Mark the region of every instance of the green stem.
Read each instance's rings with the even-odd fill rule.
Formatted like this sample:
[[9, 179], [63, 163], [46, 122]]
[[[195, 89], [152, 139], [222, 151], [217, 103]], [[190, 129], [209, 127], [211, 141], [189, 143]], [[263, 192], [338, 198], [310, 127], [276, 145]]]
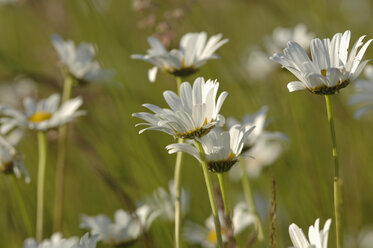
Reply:
[[176, 77], [177, 89], [178, 94], [180, 97], [180, 87], [182, 82], [182, 78], [180, 77]]
[[[65, 163], [67, 144], [67, 138], [68, 126], [64, 125], [59, 127], [58, 147], [55, 181], [55, 195], [53, 224], [53, 228], [54, 232], [61, 232], [62, 230], [63, 204], [64, 192], [64, 179]], [[65, 79], [63, 92], [62, 97], [62, 103], [66, 102], [71, 98], [73, 86], [75, 81], [72, 77], [67, 75]]]
[[229, 209], [227, 195], [226, 191], [226, 187], [224, 178], [224, 174], [222, 173], [217, 173], [219, 183], [222, 196], [223, 200], [225, 215], [228, 216], [229, 216]]
[[37, 194], [37, 210], [36, 217], [37, 215], [36, 224], [36, 240], [41, 241], [43, 237], [43, 224], [44, 202], [44, 194], [45, 178], [46, 162], [47, 150], [46, 137], [46, 133], [43, 131], [38, 131], [38, 138], [39, 160], [38, 171]]
[[246, 170], [246, 166], [243, 158], [241, 158], [239, 162], [240, 162], [241, 176], [241, 181], [245, 196], [250, 212], [255, 215], [256, 219], [257, 219], [256, 223], [258, 234], [258, 240], [264, 247], [264, 241], [265, 243], [264, 236], [261, 221], [257, 213], [251, 188], [249, 178], [247, 177]]
[[[181, 237], [180, 239], [181, 233], [181, 185], [180, 180], [181, 172], [181, 168], [183, 153], [178, 151], [175, 166], [174, 178], [175, 188], [175, 246], [176, 248], [180, 248], [181, 246]], [[183, 139], [179, 138], [177, 143], [183, 143]]]
[[[178, 152], [175, 164], [174, 178], [175, 196], [175, 248], [180, 248], [181, 246], [181, 184], [180, 180], [181, 176], [181, 167], [183, 154], [182, 152]], [[180, 91], [181, 79], [180, 77], [176, 77], [177, 87], [179, 97], [180, 95]], [[179, 138], [177, 143], [183, 143], [183, 139]]]
[[28, 236], [33, 236], [31, 220], [27, 210], [26, 204], [21, 190], [19, 184], [18, 180], [14, 174], [11, 175], [12, 180], [15, 190], [16, 196], [18, 200], [21, 211], [22, 218], [23, 218], [27, 233]]
[[339, 165], [337, 147], [336, 137], [334, 123], [333, 112], [332, 99], [331, 95], [325, 95], [327, 114], [330, 127], [332, 143], [333, 148], [332, 152], [334, 160], [334, 210], [335, 214], [336, 232], [336, 247], [341, 248], [343, 239], [342, 234], [342, 206], [343, 202], [342, 195], [342, 181], [339, 174]]
[[218, 246], [219, 248], [223, 248], [224, 247], [222, 238], [220, 221], [219, 218], [218, 209], [216, 203], [215, 197], [213, 191], [213, 187], [208, 169], [204, 150], [201, 143], [199, 141], [195, 140], [196, 143], [198, 148], [201, 160], [201, 163], [205, 180], [209, 198], [213, 216], [214, 216], [215, 229], [217, 238]]

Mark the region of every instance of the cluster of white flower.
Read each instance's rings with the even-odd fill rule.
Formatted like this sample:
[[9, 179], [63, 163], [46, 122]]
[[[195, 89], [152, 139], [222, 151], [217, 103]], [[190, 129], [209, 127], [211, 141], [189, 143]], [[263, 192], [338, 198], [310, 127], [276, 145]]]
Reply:
[[[220, 112], [229, 93], [224, 91], [218, 95], [220, 82], [198, 76], [192, 84], [183, 80], [188, 76], [194, 75], [208, 60], [220, 58], [215, 52], [229, 41], [218, 34], [208, 38], [205, 32], [185, 34], [181, 39], [179, 48], [168, 51], [158, 39], [151, 37], [147, 40], [151, 47], [145, 55], [131, 55], [133, 59], [143, 60], [155, 65], [148, 73], [150, 81], [154, 83], [158, 69], [177, 78], [178, 93], [168, 90], [162, 94], [168, 106], [164, 108], [151, 104], [142, 104], [150, 111], [131, 114], [144, 121], [136, 125], [146, 126], [139, 133], [151, 130], [160, 131], [178, 139], [178, 143], [168, 144], [166, 148], [169, 154], [178, 153], [175, 165], [175, 178], [169, 182], [169, 189], [157, 188], [151, 196], [146, 197], [132, 213], [121, 209], [115, 212], [113, 221], [103, 213], [96, 216], [81, 215], [80, 227], [91, 231], [80, 238], [63, 238], [60, 233], [53, 234], [51, 238], [43, 240], [43, 197], [46, 154], [45, 133], [52, 129], [62, 130], [65, 125], [73, 122], [87, 113], [79, 108], [84, 104], [81, 97], [71, 98], [72, 87], [91, 82], [109, 82], [113, 75], [113, 71], [102, 68], [95, 59], [96, 51], [93, 45], [84, 42], [77, 46], [71, 41], [65, 41], [58, 35], [52, 35], [52, 43], [57, 53], [70, 95], [54, 93], [45, 99], [36, 100], [35, 85], [18, 92], [11, 87], [6, 88], [17, 98], [22, 98], [24, 110], [18, 110], [17, 103], [0, 104], [0, 172], [25, 178], [27, 184], [31, 180], [30, 175], [23, 163], [23, 156], [16, 148], [26, 131], [38, 132], [39, 144], [39, 162], [37, 210], [37, 240], [31, 238], [24, 240], [24, 248], [95, 248], [98, 242], [117, 247], [127, 246], [137, 241], [146, 233], [157, 218], [175, 222], [175, 247], [180, 248], [181, 218], [187, 218], [190, 196], [181, 186], [180, 175], [183, 152], [193, 156], [202, 166], [212, 213], [203, 227], [188, 221], [184, 226], [184, 237], [190, 244], [199, 244], [206, 248], [221, 247], [252, 225], [258, 240], [263, 243], [261, 221], [255, 209], [255, 205], [248, 179], [259, 177], [264, 168], [274, 163], [284, 151], [284, 144], [289, 138], [281, 132], [268, 131], [268, 107], [264, 106], [253, 114], [246, 114], [240, 122], [234, 117], [225, 118]], [[349, 50], [351, 32], [337, 33], [330, 39], [319, 39], [308, 33], [304, 25], [297, 25], [294, 30], [276, 29], [272, 38], [266, 38], [267, 52], [275, 53], [269, 59], [266, 54], [266, 63], [271, 60], [277, 62], [297, 77], [298, 81], [291, 81], [287, 86], [290, 92], [302, 90], [307, 90], [314, 94], [325, 95], [329, 120], [331, 128], [336, 171], [335, 182], [339, 183], [336, 142], [330, 97], [354, 82], [364, 69], [367, 80], [360, 80], [355, 83], [358, 93], [350, 98], [350, 103], [364, 105], [356, 114], [357, 119], [373, 109], [373, 66], [366, 66], [369, 60], [361, 61], [372, 40], [362, 42], [365, 36], [361, 36]], [[321, 231], [318, 218], [314, 225], [309, 227], [308, 238], [296, 224], [290, 224], [289, 232], [294, 248], [327, 248], [331, 219], [327, 220]], [[229, 208], [224, 176], [228, 172], [232, 180], [242, 179], [247, 202], [238, 202], [231, 212]], [[217, 201], [213, 190], [210, 175], [217, 175], [220, 188]], [[341, 243], [339, 205], [336, 205], [337, 247]], [[252, 56], [256, 59], [266, 53], [259, 51]], [[335, 197], [340, 196], [339, 187], [335, 185]], [[261, 70], [251, 68], [251, 74]], [[306, 53], [309, 46], [311, 57]], [[241, 161], [241, 167], [234, 165]], [[8, 4], [15, 1], [2, 1]]]

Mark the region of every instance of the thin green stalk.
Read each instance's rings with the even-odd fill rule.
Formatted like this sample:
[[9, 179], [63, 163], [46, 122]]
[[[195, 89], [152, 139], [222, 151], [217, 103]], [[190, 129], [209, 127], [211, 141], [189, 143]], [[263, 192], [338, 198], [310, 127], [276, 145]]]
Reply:
[[[63, 203], [64, 195], [64, 179], [65, 163], [67, 143], [67, 138], [68, 126], [64, 125], [60, 127], [58, 132], [59, 136], [58, 141], [58, 147], [56, 168], [55, 185], [55, 195], [53, 224], [53, 228], [54, 232], [62, 232]], [[74, 84], [74, 79], [70, 76], [66, 76], [64, 86], [62, 97], [62, 103], [68, 101], [71, 97]]]
[[264, 241], [265, 243], [264, 236], [261, 221], [257, 213], [251, 188], [249, 179], [246, 174], [246, 167], [243, 159], [241, 158], [239, 162], [240, 162], [241, 176], [241, 181], [245, 196], [250, 212], [256, 216], [257, 221], [256, 225], [257, 225], [258, 236], [258, 240], [264, 247]]
[[224, 174], [222, 173], [217, 173], [217, 175], [219, 183], [222, 196], [224, 207], [225, 215], [228, 216], [229, 216], [229, 208], [228, 201], [227, 197], [226, 188], [224, 177]]
[[177, 90], [179, 97], [180, 95], [180, 87], [182, 82], [182, 78], [180, 77], [176, 77], [177, 86]]
[[[180, 152], [176, 154], [178, 155], [177, 156], [175, 164], [174, 180], [175, 186], [175, 246], [176, 248], [180, 248], [181, 246], [181, 237], [180, 239], [181, 233], [181, 185], [180, 181], [181, 171], [181, 165], [183, 154], [184, 153]], [[179, 138], [177, 143], [183, 143], [183, 139]]]
[[28, 237], [33, 235], [32, 228], [31, 220], [27, 210], [26, 204], [21, 190], [19, 184], [18, 180], [14, 174], [11, 175], [12, 180], [15, 190], [16, 196], [18, 200], [21, 212], [22, 217], [24, 222]]
[[46, 133], [43, 131], [38, 131], [38, 140], [39, 160], [38, 171], [37, 194], [37, 210], [36, 217], [37, 215], [36, 224], [36, 240], [41, 241], [43, 237], [43, 224], [44, 202], [44, 194], [45, 178], [46, 162], [47, 150], [46, 137]]
[[[180, 180], [181, 176], [181, 167], [183, 154], [182, 152], [178, 152], [175, 164], [174, 178], [175, 190], [175, 248], [180, 248], [181, 246], [181, 184]], [[180, 97], [180, 91], [181, 79], [180, 77], [176, 77], [178, 93]], [[179, 138], [177, 143], [183, 143], [183, 139]]]
[[339, 165], [337, 147], [336, 137], [334, 123], [333, 112], [332, 99], [331, 95], [325, 95], [327, 114], [330, 127], [332, 143], [333, 148], [332, 152], [334, 160], [334, 206], [336, 229], [336, 248], [342, 248], [342, 242], [343, 238], [342, 233], [342, 206], [343, 202], [342, 195], [342, 181], [339, 174]]
[[222, 239], [221, 228], [218, 212], [218, 209], [216, 203], [215, 197], [213, 191], [213, 187], [208, 169], [208, 167], [206, 161], [205, 153], [201, 143], [199, 141], [195, 140], [196, 144], [197, 144], [201, 160], [201, 163], [205, 180], [209, 198], [212, 211], [214, 218], [215, 228], [217, 239], [218, 246], [219, 248], [223, 248], [224, 247]]

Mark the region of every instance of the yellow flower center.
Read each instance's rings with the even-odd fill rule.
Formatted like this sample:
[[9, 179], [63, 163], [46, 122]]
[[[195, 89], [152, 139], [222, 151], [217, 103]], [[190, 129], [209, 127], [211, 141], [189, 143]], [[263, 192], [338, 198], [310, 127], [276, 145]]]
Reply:
[[322, 69], [321, 71], [321, 75], [326, 77], [327, 73], [327, 70], [326, 69]]
[[208, 242], [215, 244], [217, 243], [217, 235], [215, 230], [211, 230], [208, 234], [207, 238]]
[[[217, 244], [217, 235], [215, 230], [211, 230], [208, 234], [207, 239], [207, 241], [213, 244]], [[221, 227], [221, 234], [224, 235], [225, 235], [225, 231], [223, 227]]]
[[37, 111], [39, 112], [35, 112], [32, 116], [29, 117], [29, 121], [34, 122], [40, 122], [48, 120], [52, 117], [52, 114], [48, 112], [44, 111]]
[[230, 152], [227, 160], [231, 160], [235, 158], [236, 156], [236, 154], [235, 154], [231, 152]]

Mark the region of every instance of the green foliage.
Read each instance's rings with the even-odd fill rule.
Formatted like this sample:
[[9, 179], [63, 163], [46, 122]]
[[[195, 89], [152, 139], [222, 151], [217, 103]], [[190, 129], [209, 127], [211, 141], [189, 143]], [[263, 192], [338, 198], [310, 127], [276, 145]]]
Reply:
[[[51, 34], [57, 33], [68, 39], [91, 42], [97, 45], [99, 60], [108, 68], [115, 68], [117, 82], [109, 85], [88, 85], [77, 89], [74, 95], [83, 95], [87, 115], [71, 126], [68, 143], [64, 222], [64, 236], [81, 235], [86, 231], [79, 229], [79, 219], [81, 214], [95, 215], [101, 213], [111, 216], [117, 208], [130, 209], [159, 186], [167, 187], [168, 181], [172, 178], [175, 156], [166, 154], [165, 146], [175, 141], [167, 135], [156, 132], [149, 132], [139, 135], [135, 124], [139, 121], [131, 117], [131, 113], [143, 111], [141, 103], [152, 103], [166, 107], [162, 94], [164, 90], [177, 90], [172, 76], [159, 73], [156, 84], [150, 84], [147, 79], [148, 64], [130, 59], [131, 54], [145, 52], [148, 47], [146, 37], [152, 35], [153, 29], [140, 29], [137, 24], [142, 17], [141, 13], [133, 11], [131, 1], [111, 1], [108, 11], [100, 12], [94, 9], [91, 1], [75, 1], [42, 0], [38, 1], [23, 1], [20, 5], [0, 7], [0, 80], [8, 81], [20, 74], [26, 74], [36, 79], [42, 97], [62, 89], [63, 79], [56, 64], [57, 58], [50, 42]], [[246, 59], [246, 51], [250, 45], [262, 44], [262, 37], [271, 33], [276, 26], [292, 27], [301, 21], [319, 37], [329, 37], [348, 28], [352, 30], [353, 40], [364, 33], [372, 37], [372, 32], [345, 12], [337, 1], [310, 0], [306, 1], [281, 0], [277, 1], [195, 1], [181, 22], [174, 25], [178, 40], [185, 32], [206, 31], [210, 34], [222, 33], [231, 41], [219, 50], [220, 60], [210, 61], [196, 75], [219, 80], [221, 89], [230, 92], [221, 112], [225, 116], [241, 117], [248, 112], [254, 112], [264, 105], [270, 106], [269, 116], [273, 119], [268, 129], [286, 133], [290, 139], [287, 149], [281, 158], [252, 182], [253, 191], [266, 205], [257, 211], [262, 214], [265, 236], [269, 240], [269, 210], [270, 205], [272, 176], [276, 179], [277, 191], [277, 244], [281, 247], [289, 247], [288, 225], [294, 222], [305, 229], [319, 216], [323, 221], [333, 216], [333, 166], [329, 131], [323, 97], [305, 92], [288, 93], [286, 83], [295, 79], [288, 72], [279, 70], [262, 82], [250, 80], [242, 61]], [[352, 91], [351, 85], [334, 98], [336, 132], [338, 137], [340, 161], [344, 179], [345, 217], [345, 233], [353, 232], [373, 222], [373, 199], [370, 191], [373, 187], [373, 163], [371, 122], [367, 119], [358, 121], [353, 119], [353, 111], [347, 104], [347, 98]], [[2, 197], [0, 204], [0, 247], [21, 247], [26, 234], [9, 178], [1, 174], [0, 189]], [[193, 158], [186, 156], [182, 170], [182, 185], [191, 193], [191, 206], [187, 218], [202, 224], [211, 212], [201, 168]], [[37, 161], [36, 136], [30, 132], [19, 148], [26, 155], [25, 163], [32, 176], [31, 185], [21, 184], [31, 216], [35, 219]], [[46, 182], [46, 216], [45, 238], [52, 234], [52, 220], [56, 149], [55, 135], [50, 134]], [[173, 247], [173, 229], [172, 224], [156, 220], [148, 236], [154, 243], [153, 247]], [[232, 205], [243, 198], [241, 184], [227, 181], [230, 201]], [[158, 9], [168, 9], [186, 1], [158, 1]], [[251, 235], [248, 230], [239, 237], [240, 245]], [[103, 172], [110, 176], [111, 186], [103, 179]], [[144, 247], [144, 240], [139, 240], [133, 247]], [[329, 243], [334, 243], [334, 226]], [[368, 50], [366, 58], [373, 53]]]

